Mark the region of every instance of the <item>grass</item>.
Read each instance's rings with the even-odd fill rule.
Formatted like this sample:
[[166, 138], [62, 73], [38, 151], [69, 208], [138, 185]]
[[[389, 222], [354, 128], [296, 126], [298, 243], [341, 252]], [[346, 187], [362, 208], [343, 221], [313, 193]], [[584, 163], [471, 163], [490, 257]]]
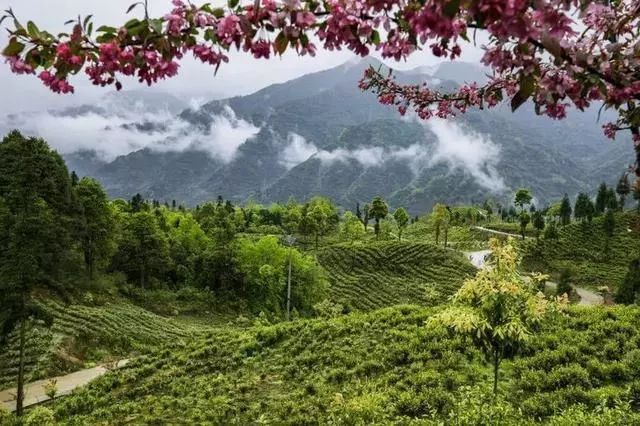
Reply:
[[370, 242], [362, 245], [340, 244], [327, 248], [320, 252], [318, 258], [321, 264], [327, 271], [330, 282], [331, 300], [354, 310], [371, 310], [403, 303], [430, 305], [442, 302], [459, 288], [464, 279], [475, 273], [475, 269], [461, 254], [425, 243], [403, 242]]
[[573, 223], [563, 227], [558, 227], [559, 236], [557, 240], [542, 239], [538, 242], [531, 240], [526, 241], [522, 244], [523, 258], [523, 267], [529, 270], [537, 270], [555, 274], [559, 273], [563, 269], [569, 269], [572, 274], [573, 283], [580, 286], [595, 288], [606, 286], [614, 291], [623, 279], [627, 271], [630, 261], [640, 256], [640, 217], [636, 213], [628, 212], [616, 214], [616, 224], [614, 234], [608, 243], [602, 227], [603, 221], [602, 217], [595, 218], [591, 224]]
[[621, 401], [637, 401], [640, 396], [640, 309], [636, 307], [594, 308], [571, 308], [568, 314], [543, 327], [540, 335], [531, 339], [518, 359], [503, 363], [500, 397], [495, 402], [486, 392], [491, 380], [490, 368], [469, 341], [452, 337], [442, 330], [426, 325], [434, 309], [411, 306], [399, 306], [369, 313], [356, 313], [329, 320], [303, 320], [241, 331], [227, 330], [162, 349], [141, 358], [125, 368], [112, 372], [70, 396], [60, 400], [53, 406], [57, 419], [71, 425], [124, 423], [133, 424], [187, 423], [192, 424], [289, 424], [304, 425], [327, 424], [533, 424], [537, 421], [559, 425], [638, 424], [640, 417], [630, 412]]

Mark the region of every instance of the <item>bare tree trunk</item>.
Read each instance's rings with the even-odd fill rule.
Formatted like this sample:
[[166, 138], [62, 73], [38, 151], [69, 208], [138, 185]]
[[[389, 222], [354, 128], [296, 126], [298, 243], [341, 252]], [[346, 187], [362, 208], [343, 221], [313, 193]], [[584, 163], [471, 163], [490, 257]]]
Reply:
[[26, 325], [26, 319], [23, 317], [20, 322], [19, 343], [19, 363], [18, 378], [17, 389], [16, 412], [17, 416], [19, 417], [23, 415], [24, 389], [24, 375], [25, 353]]
[[500, 363], [498, 350], [495, 350], [494, 353], [493, 365], [494, 373], [493, 389], [494, 397], [497, 396], [498, 390], [499, 368], [499, 363]]

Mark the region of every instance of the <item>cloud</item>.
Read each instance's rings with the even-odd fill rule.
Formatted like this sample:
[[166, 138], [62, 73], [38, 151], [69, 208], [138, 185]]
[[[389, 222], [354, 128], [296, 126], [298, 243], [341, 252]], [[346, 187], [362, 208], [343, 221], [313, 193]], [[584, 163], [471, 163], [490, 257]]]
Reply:
[[279, 162], [288, 169], [290, 169], [305, 161], [318, 152], [317, 148], [313, 143], [307, 142], [305, 138], [295, 133], [289, 133], [287, 140], [287, 144], [281, 154]]
[[380, 166], [389, 161], [405, 161], [416, 177], [424, 170], [441, 163], [448, 165], [453, 170], [460, 170], [473, 177], [479, 185], [494, 192], [506, 191], [506, 185], [497, 168], [500, 156], [500, 149], [487, 137], [466, 129], [454, 122], [435, 119], [426, 122], [419, 121], [430, 133], [436, 136], [435, 140], [412, 144], [406, 147], [392, 146], [378, 147], [362, 147], [351, 150], [340, 148], [331, 151], [318, 149], [313, 143], [307, 141], [301, 136], [294, 133], [289, 134], [286, 145], [282, 152], [281, 164], [290, 169], [312, 157], [320, 160], [327, 165], [337, 162], [355, 161], [366, 168]]
[[141, 112], [142, 107], [138, 105], [128, 112], [117, 108], [100, 111], [96, 109], [85, 109], [71, 116], [57, 112], [41, 112], [11, 115], [1, 127], [18, 128], [26, 134], [41, 137], [62, 154], [68, 154], [80, 151], [94, 151], [103, 161], [111, 161], [121, 155], [145, 148], [161, 152], [192, 150], [202, 151], [224, 162], [231, 162], [241, 144], [258, 133], [260, 129], [245, 121], [237, 118], [233, 110], [228, 107], [220, 114], [213, 117], [211, 125], [206, 131], [198, 130], [191, 124], [173, 115], [169, 111]]
[[431, 164], [442, 162], [449, 164], [452, 168], [463, 170], [471, 175], [479, 185], [495, 192], [501, 192], [507, 188], [497, 169], [500, 155], [500, 148], [486, 137], [477, 133], [462, 128], [459, 124], [445, 120], [435, 119], [426, 122], [425, 126], [437, 136], [437, 142], [430, 160]]

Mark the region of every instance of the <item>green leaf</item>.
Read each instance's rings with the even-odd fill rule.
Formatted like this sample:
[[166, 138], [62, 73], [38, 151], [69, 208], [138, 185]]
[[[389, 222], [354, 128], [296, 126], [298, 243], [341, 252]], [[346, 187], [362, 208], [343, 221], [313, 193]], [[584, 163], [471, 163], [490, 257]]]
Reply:
[[281, 31], [277, 36], [275, 40], [275, 43], [276, 51], [281, 55], [286, 51], [288, 40], [284, 33], [284, 32]]
[[155, 32], [159, 34], [163, 32], [162, 31], [163, 21], [160, 19], [155, 19], [151, 20], [151, 25], [154, 31]]
[[18, 55], [24, 50], [25, 46], [24, 44], [19, 42], [14, 38], [10, 40], [9, 45], [3, 50], [2, 55], [8, 57], [12, 56], [16, 56]]
[[129, 6], [126, 12], [127, 14], [131, 12], [134, 8], [142, 4], [140, 2], [136, 2], [138, 3], [135, 3]]
[[228, 7], [232, 9], [236, 8], [238, 6], [239, 2], [239, 0], [228, 0]]
[[117, 33], [117, 29], [114, 27], [103, 25], [104, 26], [100, 26], [97, 30], [97, 32], [113, 33]]
[[90, 36], [93, 32], [93, 28], [94, 26], [93, 22], [90, 22], [87, 29], [87, 32]]
[[215, 17], [219, 19], [223, 17], [225, 13], [223, 9], [221, 8], [217, 8], [213, 10], [212, 13]]
[[116, 35], [112, 33], [106, 33], [97, 37], [96, 40], [99, 43], [107, 43], [115, 39], [116, 37]]
[[379, 45], [381, 41], [379, 32], [375, 30], [373, 30], [371, 36], [371, 41], [375, 46]]
[[38, 28], [34, 22], [30, 20], [27, 24], [27, 30], [29, 34], [32, 38], [40, 38], [40, 33]]
[[88, 24], [90, 20], [92, 17], [92, 15], [87, 15], [89, 16], [86, 16], [83, 22], [83, 28], [86, 30], [88, 28]]

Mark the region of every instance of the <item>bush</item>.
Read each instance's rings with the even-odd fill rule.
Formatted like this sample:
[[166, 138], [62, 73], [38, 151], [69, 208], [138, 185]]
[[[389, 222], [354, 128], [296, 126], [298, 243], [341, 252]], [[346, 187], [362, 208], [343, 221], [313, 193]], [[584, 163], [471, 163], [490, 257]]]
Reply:
[[39, 406], [29, 411], [25, 419], [24, 424], [26, 426], [54, 426], [57, 424], [55, 420], [54, 414], [52, 410], [45, 407]]

